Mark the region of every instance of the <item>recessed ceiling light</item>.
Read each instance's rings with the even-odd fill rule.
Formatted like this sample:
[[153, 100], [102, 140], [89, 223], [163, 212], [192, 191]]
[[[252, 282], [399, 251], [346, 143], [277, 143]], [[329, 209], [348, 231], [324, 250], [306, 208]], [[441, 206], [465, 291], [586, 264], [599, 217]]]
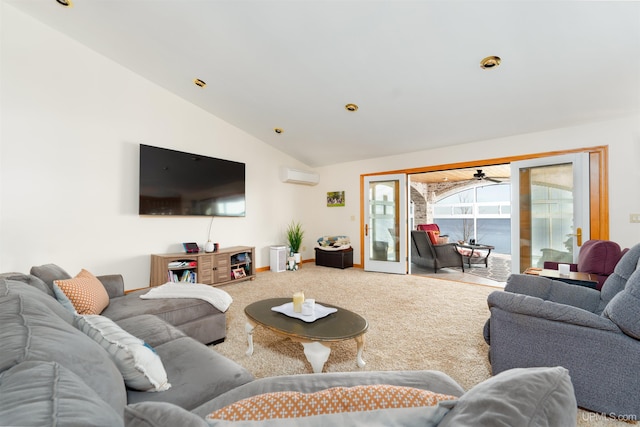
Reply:
[[70, 0], [56, 0], [57, 3], [65, 7], [72, 7], [73, 5], [72, 1]]
[[194, 84], [202, 88], [204, 88], [206, 86], [206, 82], [205, 82], [202, 80], [197, 78], [193, 80]]
[[274, 132], [277, 134], [281, 134], [285, 131], [281, 128], [274, 128]]
[[348, 111], [353, 112], [357, 111], [359, 107], [355, 104], [351, 103], [345, 105], [345, 109]]
[[480, 64], [481, 68], [485, 69], [489, 69], [498, 67], [501, 63], [501, 58], [497, 56], [489, 56], [481, 60]]

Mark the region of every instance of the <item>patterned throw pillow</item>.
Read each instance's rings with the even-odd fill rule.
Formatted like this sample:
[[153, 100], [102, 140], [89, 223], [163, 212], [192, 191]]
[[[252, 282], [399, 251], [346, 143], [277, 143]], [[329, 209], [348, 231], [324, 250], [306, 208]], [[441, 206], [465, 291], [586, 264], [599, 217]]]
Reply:
[[295, 418], [337, 413], [370, 411], [393, 408], [409, 408], [435, 406], [441, 401], [458, 399], [454, 397], [416, 388], [390, 385], [362, 385], [351, 387], [336, 387], [313, 393], [289, 392], [280, 392], [266, 393], [241, 400], [211, 413], [207, 416], [207, 420], [217, 419], [235, 421], [253, 421], [273, 419]]
[[73, 304], [78, 314], [99, 314], [109, 305], [109, 297], [102, 283], [92, 274], [83, 268], [75, 278], [63, 280], [56, 280], [54, 282]]

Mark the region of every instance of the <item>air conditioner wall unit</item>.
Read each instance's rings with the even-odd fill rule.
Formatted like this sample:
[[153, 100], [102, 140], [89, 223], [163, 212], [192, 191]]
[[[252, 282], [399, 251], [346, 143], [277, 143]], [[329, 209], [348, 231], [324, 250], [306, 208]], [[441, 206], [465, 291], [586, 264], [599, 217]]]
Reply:
[[283, 167], [280, 169], [281, 181], [287, 183], [291, 183], [307, 185], [315, 185], [319, 183], [319, 175], [315, 173], [300, 170], [288, 167]]

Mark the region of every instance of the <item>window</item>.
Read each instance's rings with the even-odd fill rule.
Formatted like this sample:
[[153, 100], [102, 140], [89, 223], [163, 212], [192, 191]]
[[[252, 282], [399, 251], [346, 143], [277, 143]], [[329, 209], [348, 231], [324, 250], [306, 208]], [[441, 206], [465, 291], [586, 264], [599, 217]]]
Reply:
[[511, 211], [510, 198], [510, 184], [491, 184], [462, 190], [443, 198], [434, 204], [434, 221], [439, 225], [441, 233], [449, 236], [450, 241], [468, 241], [473, 238], [478, 242], [494, 246], [497, 253], [511, 254], [511, 243], [510, 232], [511, 228], [510, 215]]

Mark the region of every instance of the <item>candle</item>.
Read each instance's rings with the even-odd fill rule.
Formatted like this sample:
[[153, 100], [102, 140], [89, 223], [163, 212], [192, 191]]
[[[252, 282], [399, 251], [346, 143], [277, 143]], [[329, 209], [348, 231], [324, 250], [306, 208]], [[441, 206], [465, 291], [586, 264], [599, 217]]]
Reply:
[[304, 293], [300, 291], [293, 294], [293, 311], [299, 314], [302, 310], [302, 305], [304, 301]]

